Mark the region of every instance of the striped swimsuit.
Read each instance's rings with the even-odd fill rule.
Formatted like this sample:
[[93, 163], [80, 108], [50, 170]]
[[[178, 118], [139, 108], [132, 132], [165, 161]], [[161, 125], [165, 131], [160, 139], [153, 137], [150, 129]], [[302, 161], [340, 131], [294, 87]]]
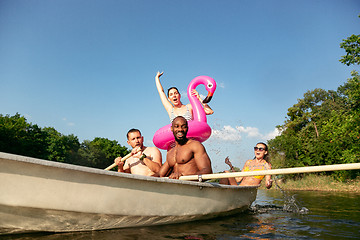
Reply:
[[186, 114], [180, 115], [175, 115], [174, 110], [174, 108], [172, 108], [170, 116], [170, 120], [171, 122], [178, 116], [182, 116], [188, 121], [193, 119], [192, 115], [187, 105], [186, 104], [186, 109], [187, 109], [185, 113]]

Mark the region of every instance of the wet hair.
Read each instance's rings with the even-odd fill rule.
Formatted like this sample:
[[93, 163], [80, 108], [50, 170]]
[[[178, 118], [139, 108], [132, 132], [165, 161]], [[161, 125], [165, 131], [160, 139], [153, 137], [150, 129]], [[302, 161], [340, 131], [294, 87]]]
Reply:
[[[269, 157], [269, 153], [265, 154], [263, 159], [267, 162], [269, 163], [270, 161]], [[263, 142], [259, 142], [255, 145], [261, 144], [265, 146], [265, 151], [269, 152], [268, 151], [268, 147], [267, 144], [266, 144]], [[255, 156], [254, 159], [256, 158]]]
[[178, 89], [175, 87], [170, 87], [167, 92], [167, 96], [169, 97], [169, 94], [170, 90], [174, 89], [177, 90], [178, 93], [180, 93]]
[[141, 133], [139, 129], [131, 128], [133, 129], [131, 129], [128, 131], [126, 137], [127, 135], [127, 139], [129, 139], [129, 134], [135, 132], [139, 132], [141, 136]]

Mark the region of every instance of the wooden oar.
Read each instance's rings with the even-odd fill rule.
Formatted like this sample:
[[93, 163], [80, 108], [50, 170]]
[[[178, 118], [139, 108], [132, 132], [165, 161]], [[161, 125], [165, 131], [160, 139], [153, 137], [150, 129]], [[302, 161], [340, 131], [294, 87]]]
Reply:
[[257, 171], [241, 172], [223, 173], [196, 175], [181, 176], [179, 179], [182, 180], [197, 180], [200, 178], [204, 179], [202, 180], [216, 179], [234, 177], [245, 177], [249, 176], [268, 175], [276, 175], [302, 173], [321, 172], [326, 171], [349, 170], [360, 169], [360, 163], [351, 163], [347, 164], [326, 165], [318, 166], [302, 167], [292, 168], [276, 169]]
[[[118, 165], [115, 163], [113, 163], [113, 164], [104, 169], [105, 170], [110, 170]], [[133, 155], [130, 153], [128, 154], [121, 159], [121, 161], [125, 161], [126, 160]]]

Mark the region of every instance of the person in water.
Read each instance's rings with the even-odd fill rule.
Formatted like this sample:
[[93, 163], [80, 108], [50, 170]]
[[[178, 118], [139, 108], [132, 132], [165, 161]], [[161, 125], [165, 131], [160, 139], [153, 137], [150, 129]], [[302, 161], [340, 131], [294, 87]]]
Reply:
[[[272, 169], [268, 159], [268, 148], [266, 144], [262, 142], [258, 142], [254, 148], [255, 155], [254, 159], [247, 160], [243, 167], [242, 172], [251, 171], [255, 171], [268, 170]], [[259, 185], [265, 176], [266, 186], [268, 189], [272, 187], [271, 175], [262, 176], [264, 175], [258, 175], [260, 176], [237, 177], [233, 178], [221, 179], [220, 182], [222, 184], [235, 185], [248, 186]], [[227, 156], [224, 163], [228, 164], [231, 170], [235, 170]], [[224, 172], [229, 172], [228, 170]]]
[[175, 139], [175, 146], [167, 152], [166, 162], [162, 166], [158, 174], [161, 177], [169, 176], [169, 178], [174, 179], [179, 179], [180, 176], [191, 175], [195, 175], [208, 174], [212, 173], [211, 161], [206, 151], [204, 146], [198, 141], [190, 139], [186, 137], [188, 130], [188, 123], [186, 119], [181, 116], [176, 116], [172, 123], [171, 130], [173, 132]]
[[[156, 85], [161, 101], [169, 116], [171, 122], [173, 121], [175, 117], [180, 116], [182, 116], [188, 121], [193, 119], [193, 115], [192, 113], [193, 109], [191, 104], [183, 105], [180, 99], [181, 95], [176, 87], [172, 87], [168, 89], [167, 98], [166, 96], [160, 81], [160, 76], [162, 76], [164, 72], [157, 72], [155, 79]], [[203, 103], [203, 101], [200, 97], [197, 91], [194, 89], [192, 92], [192, 96], [196, 96], [202, 105], [203, 105], [206, 116], [207, 115], [213, 114], [214, 112], [207, 103]]]
[[153, 176], [159, 171], [162, 164], [162, 156], [159, 150], [155, 147], [147, 147], [143, 145], [144, 138], [141, 134], [140, 130], [136, 129], [130, 129], [127, 134], [127, 142], [132, 148], [131, 152], [132, 156], [125, 161], [125, 163], [121, 161], [122, 157], [117, 157], [114, 161], [118, 166], [118, 172], [124, 172], [133, 174], [149, 176]]

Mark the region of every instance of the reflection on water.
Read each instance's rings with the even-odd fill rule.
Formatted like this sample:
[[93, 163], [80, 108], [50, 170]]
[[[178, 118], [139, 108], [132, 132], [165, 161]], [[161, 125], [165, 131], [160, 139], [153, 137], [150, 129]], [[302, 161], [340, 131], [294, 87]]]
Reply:
[[308, 208], [308, 214], [301, 214], [300, 212], [284, 210], [285, 205], [285, 200], [283, 194], [278, 190], [259, 190], [257, 199], [250, 210], [234, 216], [210, 220], [179, 224], [161, 226], [134, 228], [120, 229], [101, 231], [55, 234], [46, 234], [42, 233], [0, 236], [3, 239], [22, 239], [60, 240], [69, 239], [81, 240], [94, 239], [179, 239], [284, 239], [360, 239], [360, 195], [351, 193], [311, 192], [305, 191], [289, 192], [289, 196], [295, 196], [297, 206]]

